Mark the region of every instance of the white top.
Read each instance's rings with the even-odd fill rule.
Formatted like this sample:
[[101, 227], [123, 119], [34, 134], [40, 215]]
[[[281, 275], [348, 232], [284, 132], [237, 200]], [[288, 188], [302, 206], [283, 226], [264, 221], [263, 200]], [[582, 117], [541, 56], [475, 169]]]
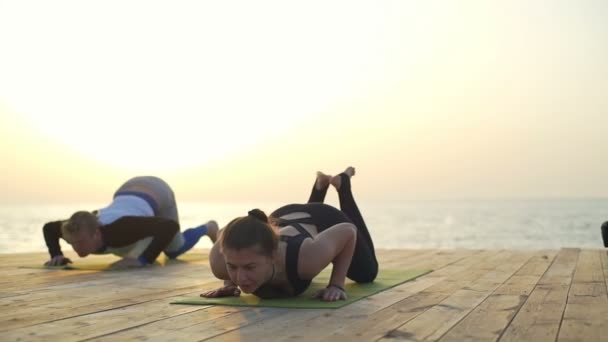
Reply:
[[105, 208], [98, 210], [98, 219], [103, 226], [111, 223], [124, 216], [154, 216], [153, 208], [143, 199], [134, 195], [119, 195]]
[[[98, 210], [98, 219], [102, 225], [107, 225], [125, 216], [154, 216], [153, 208], [143, 199], [134, 195], [120, 195], [115, 197], [111, 203], [105, 208]], [[151, 242], [153, 238], [149, 237], [126, 246], [114, 248], [108, 248], [101, 254], [106, 254], [111, 253], [123, 257], [137, 258], [147, 247]]]

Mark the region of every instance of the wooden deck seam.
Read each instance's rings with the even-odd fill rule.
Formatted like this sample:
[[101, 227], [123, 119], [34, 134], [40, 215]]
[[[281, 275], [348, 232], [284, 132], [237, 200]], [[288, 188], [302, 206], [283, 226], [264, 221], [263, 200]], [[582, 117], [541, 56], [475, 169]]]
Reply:
[[[62, 321], [90, 315], [95, 314], [116, 310], [122, 309], [133, 306], [148, 303], [155, 301], [161, 300], [165, 300], [175, 296], [171, 296], [163, 298], [152, 299], [140, 302], [123, 305], [105, 309], [102, 309], [97, 311], [84, 313], [72, 316], [63, 317], [56, 319], [46, 320], [48, 321], [33, 323], [35, 324], [21, 326], [17, 328], [4, 331], [4, 332], [8, 332], [12, 330], [20, 329], [29, 328], [39, 325], [58, 322]], [[209, 306], [203, 307], [208, 308]], [[198, 311], [197, 309], [193, 311]]]
[[0, 268], [4, 271], [1, 283], [8, 287], [0, 292], [0, 307], [4, 316], [0, 321], [0, 341], [74, 341], [101, 342], [109, 340], [181, 341], [257, 341], [271, 339], [284, 342], [377, 340], [389, 342], [395, 339], [453, 342], [477, 340], [506, 342], [515, 341], [602, 341], [608, 332], [608, 250], [576, 248], [543, 250], [476, 249], [462, 250], [386, 250], [379, 253], [379, 261], [387, 268], [433, 270], [417, 279], [339, 309], [329, 311], [282, 308], [199, 306], [169, 305], [171, 301], [181, 297], [198, 295], [200, 289], [221, 284], [209, 272], [207, 265], [193, 263], [129, 272], [78, 272], [37, 270], [17, 271], [18, 265], [44, 256], [40, 253], [3, 258], [15, 265]]
[[231, 332], [256, 324], [261, 321], [270, 318], [276, 317], [281, 315], [283, 311], [287, 311], [290, 309], [284, 309], [286, 310], [281, 309], [271, 308], [262, 308], [268, 310], [261, 310], [267, 312], [268, 316], [264, 317], [259, 317], [255, 320], [243, 325], [237, 326], [229, 330], [221, 331], [214, 335], [206, 337], [200, 340], [196, 340], [199, 342], [213, 339]]
[[[441, 251], [436, 251], [430, 255], [426, 254], [426, 258], [418, 258], [413, 264], [409, 264], [413, 259], [408, 259], [407, 269], [426, 268], [435, 268], [436, 272], [449, 263], [451, 264], [455, 259], [451, 257], [456, 252], [452, 251], [443, 252]], [[318, 312], [312, 312], [306, 313], [302, 311], [298, 311], [296, 315], [300, 326], [294, 330], [289, 330], [289, 335], [277, 337], [277, 341], [293, 341], [298, 340], [307, 334], [307, 327], [319, 326], [313, 322], [318, 322], [320, 317]], [[335, 313], [328, 313], [322, 320], [321, 326], [325, 327], [324, 323], [327, 319], [331, 320], [335, 319], [342, 320], [346, 320], [344, 325], [340, 325], [340, 329], [357, 323], [350, 319], [354, 317], [347, 307], [335, 311]], [[420, 288], [414, 292], [405, 296], [408, 297], [422, 290], [434, 285], [438, 281], [444, 278], [430, 273], [420, 278], [421, 280], [413, 282], [406, 282], [397, 287], [417, 287], [418, 282], [429, 283], [425, 285], [423, 289]], [[459, 251], [455, 262], [461, 261], [467, 258], [472, 258], [480, 251]], [[224, 338], [228, 340], [235, 338], [234, 333], [229, 333], [214, 338], [217, 340]], [[277, 324], [284, 327], [285, 322], [277, 322], [282, 318], [278, 317], [268, 321], [268, 324]], [[313, 340], [322, 340], [329, 336], [324, 333], [318, 336], [313, 332], [314, 337], [309, 337]], [[364, 316], [369, 315], [385, 309], [386, 305], [381, 308], [377, 308], [365, 313]], [[378, 296], [383, 297], [383, 293], [390, 293], [393, 289], [389, 289], [373, 296], [374, 297]], [[360, 302], [351, 304], [353, 308], [363, 304]], [[391, 305], [404, 299], [404, 297], [394, 302], [391, 300]], [[260, 335], [260, 332], [254, 329], [254, 335]], [[467, 252], [463, 257], [462, 252]], [[427, 257], [432, 259], [426, 260]], [[427, 266], [428, 265], [433, 265], [433, 267]], [[446, 261], [438, 261], [442, 259]], [[450, 256], [448, 260], [447, 256]], [[247, 329], [242, 331], [248, 331]]]
[[[532, 253], [528, 258], [523, 261], [520, 267], [515, 270], [512, 274], [501, 283], [482, 301], [475, 306], [471, 308], [471, 310], [459, 320], [454, 323], [454, 325], [444, 332], [437, 340], [441, 340], [445, 336], [452, 330], [457, 327], [459, 323], [466, 319], [469, 316], [480, 306], [485, 302], [490, 299], [490, 298], [500, 287], [506, 283], [516, 275], [519, 271], [523, 269], [526, 265], [534, 256]], [[498, 341], [508, 326], [508, 323], [501, 333], [497, 341]], [[517, 312], [522, 308], [525, 301], [517, 308]], [[530, 296], [526, 296], [526, 301], [528, 297]], [[513, 317], [516, 317], [516, 312], [515, 314]], [[551, 266], [549, 265], [547, 269]], [[478, 292], [483, 292], [482, 290]]]
[[[184, 291], [188, 290], [187, 292], [177, 293], [170, 293], [177, 290], [173, 289], [164, 290], [166, 297], [155, 298], [144, 300], [138, 302], [121, 305], [95, 311], [85, 312], [80, 314], [48, 320], [43, 321], [28, 325], [20, 326], [16, 328], [11, 328], [7, 330], [0, 329], [0, 331], [8, 331], [17, 329], [30, 328], [39, 325], [43, 325], [48, 323], [52, 323], [76, 318], [114, 310], [118, 310], [136, 305], [139, 305], [156, 301], [165, 300], [171, 298], [190, 294], [195, 291], [199, 291], [195, 289], [201, 285], [193, 285], [182, 288]], [[148, 294], [149, 296], [162, 295], [158, 293], [151, 293], [153, 294]]]
[[[491, 262], [496, 262], [496, 259], [500, 260], [503, 256], [501, 255], [507, 251], [503, 250], [493, 251], [492, 254], [488, 259], [476, 260], [480, 254], [491, 252], [487, 250], [480, 250], [479, 252], [462, 258], [461, 260], [471, 258], [470, 263], [464, 266], [466, 270], [472, 269], [479, 266], [482, 266]], [[389, 332], [397, 331], [402, 327], [433, 308], [438, 305], [452, 294], [459, 290], [455, 288], [450, 290], [450, 294], [443, 294], [441, 299], [440, 299], [434, 304], [427, 307], [414, 314], [406, 320], [401, 322], [390, 330]], [[385, 311], [403, 304], [412, 298], [404, 298], [378, 311], [379, 312]], [[419, 295], [423, 294], [426, 296], [434, 291], [428, 292], [426, 291], [436, 285], [430, 287], [417, 293]], [[479, 272], [479, 275], [469, 281], [472, 282], [482, 277], [484, 272]], [[374, 341], [378, 341], [388, 336], [384, 335], [374, 339]], [[451, 275], [458, 279], [459, 275]], [[460, 285], [455, 286], [459, 287]]]
[[[469, 281], [470, 285], [482, 280], [486, 274], [490, 273], [498, 267], [500, 267], [500, 261], [504, 259], [508, 259], [510, 251], [506, 250], [499, 250], [499, 252], [488, 259], [483, 260], [476, 265], [481, 266], [496, 265], [490, 270], [483, 267], [479, 268], [482, 270], [486, 269], [486, 272], [480, 272], [478, 276], [476, 276]], [[404, 328], [406, 326], [416, 324], [415, 322], [432, 310], [437, 307], [441, 307], [443, 303], [453, 297], [458, 291], [466, 289], [468, 292], [472, 289], [468, 289], [469, 285], [467, 285], [459, 289], [454, 290], [452, 294], [448, 295], [439, 302], [423, 312], [411, 318], [392, 330], [392, 332], [396, 332], [398, 337], [400, 333], [407, 333]], [[454, 322], [447, 331], [442, 333], [439, 337], [433, 336], [434, 332], [428, 336], [423, 337], [423, 339], [439, 340], [442, 337], [459, 322], [462, 320], [458, 318], [458, 321]], [[377, 341], [390, 339], [396, 336], [388, 336], [386, 335], [376, 340]], [[519, 270], [525, 263], [529, 259], [525, 259], [517, 262], [523, 264], [517, 268]], [[468, 312], [467, 315], [481, 303], [478, 304], [471, 308], [467, 308]], [[489, 291], [475, 291], [473, 292], [486, 293]], [[496, 285], [495, 288], [497, 288], [501, 285]], [[507, 271], [514, 273], [517, 271]], [[486, 298], [490, 295], [489, 293]]]
[[576, 271], [580, 257], [581, 253], [580, 254], [580, 249], [578, 249], [579, 253], [577, 253], [576, 262], [573, 264], [575, 265], [570, 274], [571, 280], [569, 284], [568, 285], [568, 290], [566, 296], [566, 300], [563, 311], [562, 311], [560, 320], [555, 337], [555, 341], [557, 342], [559, 338], [562, 327], [563, 321], [564, 323], [564, 318], [568, 304], [568, 302], [570, 299], [570, 292], [572, 288], [572, 286], [574, 282], [574, 275]]
[[505, 327], [501, 332], [496, 340], [496, 341], [500, 341], [507, 330], [515, 318], [526, 304], [530, 298], [530, 294], [534, 291], [538, 285], [540, 281], [550, 269], [556, 261], [557, 259], [557, 255], [559, 254], [556, 254], [551, 262], [547, 267], [545, 270], [542, 275], [540, 275], [536, 283], [528, 295], [526, 295], [526, 299], [525, 300], [519, 307], [509, 321]]
[[[89, 341], [109, 336], [126, 331], [134, 329], [151, 324], [162, 321], [168, 319], [190, 314], [190, 313], [202, 310], [205, 310], [212, 306], [204, 306], [196, 310], [191, 311], [177, 314], [172, 316], [165, 317], [152, 321], [133, 326], [107, 333], [96, 336], [86, 338], [86, 339], [79, 340], [80, 342]], [[137, 305], [142, 303], [134, 304], [132, 305]], [[230, 313], [233, 314], [235, 313]]]

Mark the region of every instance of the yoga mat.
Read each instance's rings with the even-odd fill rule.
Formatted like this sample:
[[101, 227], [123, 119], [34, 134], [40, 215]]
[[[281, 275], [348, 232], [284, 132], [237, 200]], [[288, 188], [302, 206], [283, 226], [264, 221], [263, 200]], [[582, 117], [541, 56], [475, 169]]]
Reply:
[[391, 270], [381, 270], [374, 283], [358, 284], [347, 279], [345, 289], [348, 297], [347, 300], [342, 300], [334, 302], [324, 302], [319, 299], [312, 298], [313, 294], [318, 290], [325, 287], [328, 282], [330, 274], [327, 270], [323, 272], [314, 279], [310, 287], [302, 294], [296, 297], [281, 299], [262, 299], [250, 294], [243, 294], [239, 297], [205, 298], [199, 297], [187, 297], [171, 302], [171, 304], [204, 305], [254, 306], [263, 307], [288, 308], [323, 309], [330, 309], [339, 308], [364, 298], [375, 294], [421, 276], [432, 271], [430, 270]]
[[[138, 269], [140, 268], [114, 268], [110, 267], [113, 262], [120, 260], [117, 256], [116, 259], [110, 262], [102, 262], [96, 261], [94, 256], [87, 260], [83, 259], [81, 260], [72, 258], [73, 262], [72, 264], [57, 266], [45, 266], [42, 264], [21, 265], [19, 268], [34, 269], [63, 270], [76, 270], [99, 271], [122, 271], [127, 270]], [[208, 260], [208, 256], [201, 254], [189, 254], [187, 253], [180, 256], [176, 259], [171, 259], [159, 257], [156, 262], [143, 268], [152, 267], [160, 267], [173, 265], [184, 264]]]

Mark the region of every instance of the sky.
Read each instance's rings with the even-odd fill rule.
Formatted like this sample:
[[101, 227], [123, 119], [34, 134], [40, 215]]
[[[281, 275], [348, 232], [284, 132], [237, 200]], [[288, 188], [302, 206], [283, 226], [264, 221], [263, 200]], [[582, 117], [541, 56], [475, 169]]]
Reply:
[[318, 170], [336, 174], [351, 164], [358, 170], [353, 185], [359, 199], [377, 200], [501, 198], [571, 198], [608, 197], [608, 1], [506, 1], [228, 1], [0, 1], [0, 202], [68, 202], [107, 199], [122, 182], [136, 175], [157, 175], [170, 182], [180, 201], [282, 200], [304, 200]]

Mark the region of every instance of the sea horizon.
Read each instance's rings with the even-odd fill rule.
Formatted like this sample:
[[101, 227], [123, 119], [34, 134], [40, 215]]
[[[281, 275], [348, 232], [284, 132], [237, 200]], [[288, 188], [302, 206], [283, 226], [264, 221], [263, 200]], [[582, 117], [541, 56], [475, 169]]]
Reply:
[[[608, 220], [608, 198], [560, 198], [542, 199], [538, 198], [504, 199], [432, 199], [388, 201], [360, 201], [359, 206], [377, 248], [420, 249], [424, 248], [511, 249], [555, 249], [566, 247], [603, 248], [600, 229], [602, 223]], [[89, 202], [76, 205], [72, 203], [22, 204], [18, 203], [0, 204], [0, 253], [38, 252], [47, 251], [41, 231], [45, 222], [66, 218], [76, 210], [99, 208], [101, 203]], [[183, 229], [214, 219], [222, 226], [235, 217], [245, 215], [251, 208], [260, 208], [268, 213], [285, 203], [273, 201], [214, 201], [185, 201], [179, 203], [180, 224]], [[203, 238], [196, 248], [210, 248], [211, 241]], [[63, 248], [70, 249], [68, 244], [62, 243]], [[330, 205], [339, 206], [332, 201], [327, 201]]]

